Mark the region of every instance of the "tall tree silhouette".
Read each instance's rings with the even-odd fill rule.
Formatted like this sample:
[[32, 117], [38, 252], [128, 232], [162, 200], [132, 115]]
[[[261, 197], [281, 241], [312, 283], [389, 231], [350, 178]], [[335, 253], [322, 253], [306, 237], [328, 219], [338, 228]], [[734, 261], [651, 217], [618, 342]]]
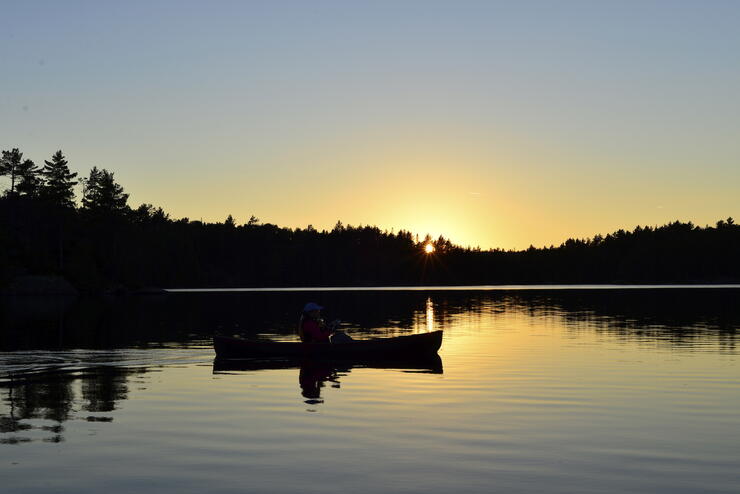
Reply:
[[89, 210], [94, 205], [101, 174], [99, 169], [97, 167], [93, 167], [90, 172], [87, 178], [81, 178], [82, 190], [82, 207]]
[[11, 187], [9, 191], [12, 195], [15, 191], [15, 184], [18, 173], [22, 163], [22, 154], [18, 148], [14, 148], [10, 151], [4, 150], [2, 152], [2, 156], [0, 159], [0, 175], [4, 176], [7, 175], [11, 177]]
[[30, 159], [26, 159], [19, 165], [17, 175], [19, 180], [15, 190], [20, 194], [28, 196], [35, 196], [38, 194], [41, 183], [39, 167]]
[[103, 213], [125, 213], [128, 209], [127, 202], [129, 195], [125, 193], [123, 187], [115, 182], [113, 173], [105, 169], [99, 169], [93, 166], [87, 179], [83, 179], [83, 192], [82, 205], [83, 209], [94, 212]]
[[60, 149], [52, 157], [51, 161], [46, 161], [44, 166], [40, 173], [43, 178], [43, 183], [39, 191], [41, 196], [48, 201], [63, 207], [73, 208], [75, 195], [73, 188], [78, 182], [73, 179], [77, 177], [77, 173], [70, 172], [67, 161]]

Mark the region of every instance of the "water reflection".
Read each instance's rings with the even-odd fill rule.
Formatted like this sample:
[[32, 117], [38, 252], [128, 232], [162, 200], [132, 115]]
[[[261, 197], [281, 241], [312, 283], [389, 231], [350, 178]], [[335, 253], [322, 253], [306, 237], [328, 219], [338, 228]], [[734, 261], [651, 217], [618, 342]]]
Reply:
[[[740, 326], [740, 289], [676, 289], [672, 290], [573, 290], [409, 292], [389, 291], [354, 292], [312, 292], [310, 296], [326, 307], [326, 320], [340, 318], [354, 337], [393, 336], [450, 327], [454, 320], [493, 321], [497, 316], [518, 313], [537, 319], [559, 317], [574, 332], [594, 329], [626, 338], [644, 339], [653, 338], [681, 344], [692, 338], [721, 338], [722, 345], [734, 348], [737, 330]], [[85, 348], [101, 349], [195, 344], [208, 345], [214, 332], [275, 340], [294, 340], [297, 316], [308, 295], [301, 292], [238, 292], [234, 293], [182, 293], [161, 297], [83, 298], [78, 300], [28, 297], [0, 297], [0, 351], [40, 349]]]
[[[307, 297], [302, 292], [252, 293], [179, 294], [163, 297], [96, 298], [79, 300], [29, 297], [0, 297], [0, 360], [0, 443], [17, 443], [35, 440], [60, 441], [64, 439], [64, 423], [69, 420], [110, 421], [119, 401], [127, 399], [130, 378], [147, 372], [145, 368], [133, 369], [125, 362], [134, 347], [151, 354], [151, 348], [198, 347], [208, 350], [215, 329], [252, 338], [293, 340], [296, 314]], [[522, 317], [532, 326], [559, 327], [574, 338], [594, 333], [613, 340], [666, 345], [672, 348], [735, 354], [737, 346], [737, 333], [740, 328], [740, 289], [708, 290], [573, 290], [414, 292], [315, 292], [310, 295], [329, 308], [327, 318], [341, 317], [354, 337], [395, 336], [444, 328], [447, 340], [461, 334], [504, 330]], [[228, 368], [214, 363], [214, 372], [241, 372], [275, 368], [296, 368], [302, 397], [319, 405], [323, 387], [339, 384], [341, 377], [357, 367], [388, 368], [424, 372], [442, 372], [441, 362], [268, 362], [250, 361]], [[107, 349], [94, 354], [84, 370], [73, 361], [59, 363], [61, 349]]]
[[[302, 396], [306, 399], [305, 404], [314, 405], [324, 403], [321, 394], [321, 390], [327, 381], [331, 381], [334, 388], [340, 388], [339, 376], [341, 371], [328, 362], [314, 361], [307, 361], [301, 365], [299, 373], [299, 382]], [[343, 372], [349, 372], [349, 369]]]
[[[130, 378], [147, 373], [147, 368], [131, 369], [110, 366], [85, 369], [78, 372], [60, 371], [44, 372], [31, 375], [10, 375], [0, 382], [0, 391], [2, 395], [0, 413], [0, 444], [16, 444], [40, 440], [46, 442], [58, 443], [64, 441], [65, 422], [72, 420], [80, 420], [90, 422], [111, 422], [114, 418], [108, 414], [115, 410], [118, 402], [128, 397]], [[28, 434], [34, 431], [42, 431], [44, 434]]]
[[340, 388], [340, 378], [347, 375], [355, 368], [363, 368], [393, 370], [407, 373], [443, 374], [443, 366], [441, 357], [436, 354], [417, 358], [364, 359], [360, 358], [349, 360], [295, 359], [254, 359], [226, 360], [216, 359], [213, 364], [213, 374], [222, 374], [248, 373], [265, 370], [284, 369], [298, 369], [298, 381], [302, 396], [306, 404], [313, 405], [323, 404], [321, 391], [329, 382], [333, 388]]
[[33, 316], [33, 303], [23, 308], [0, 304], [0, 451], [3, 488], [9, 492], [133, 492], [145, 485], [170, 492], [213, 490], [215, 478], [222, 492], [319, 490], [323, 492], [384, 492], [404, 489], [430, 493], [467, 492], [736, 492], [737, 483], [740, 373], [735, 345], [740, 319], [739, 291], [539, 291], [525, 292], [414, 292], [312, 293], [310, 297], [330, 308], [326, 318], [342, 317], [356, 337], [387, 336], [442, 329], [446, 333], [440, 359], [430, 362], [216, 361], [208, 339], [216, 328], [250, 337], [292, 340], [297, 313], [307, 294], [184, 294], [157, 299], [82, 300]]
[[657, 342], [683, 348], [704, 348], [710, 343], [723, 352], [735, 349], [738, 331], [740, 327], [740, 290], [647, 290], [635, 292], [629, 291], [584, 291], [568, 293], [552, 292], [509, 297], [503, 307], [504, 311], [522, 311], [536, 319], [555, 317], [561, 318], [566, 328], [574, 334], [593, 331], [621, 339], [642, 342]]

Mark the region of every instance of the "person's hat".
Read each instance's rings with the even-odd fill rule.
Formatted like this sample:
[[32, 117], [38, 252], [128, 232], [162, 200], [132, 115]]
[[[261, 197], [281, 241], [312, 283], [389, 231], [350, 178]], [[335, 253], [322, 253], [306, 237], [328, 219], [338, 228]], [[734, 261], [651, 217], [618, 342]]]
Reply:
[[316, 310], [321, 310], [324, 308], [316, 303], [310, 302], [304, 306], [303, 312], [310, 312]]

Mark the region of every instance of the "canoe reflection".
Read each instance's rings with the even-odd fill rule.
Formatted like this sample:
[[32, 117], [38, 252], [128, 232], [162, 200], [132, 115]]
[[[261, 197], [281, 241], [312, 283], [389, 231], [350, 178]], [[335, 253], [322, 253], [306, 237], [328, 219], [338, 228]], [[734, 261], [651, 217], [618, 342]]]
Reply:
[[289, 359], [215, 359], [213, 365], [213, 374], [281, 369], [299, 369], [299, 383], [302, 395], [305, 399], [307, 404], [322, 404], [321, 391], [326, 382], [332, 382], [334, 387], [339, 387], [339, 378], [348, 373], [354, 368], [363, 368], [395, 370], [407, 373], [418, 373], [443, 374], [443, 368], [442, 361], [439, 354], [411, 359], [357, 360]]

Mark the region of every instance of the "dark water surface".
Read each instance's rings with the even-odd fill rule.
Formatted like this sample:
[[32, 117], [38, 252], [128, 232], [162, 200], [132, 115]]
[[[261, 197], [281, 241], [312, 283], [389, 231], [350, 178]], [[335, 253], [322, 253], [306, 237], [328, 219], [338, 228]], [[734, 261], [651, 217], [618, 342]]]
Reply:
[[[671, 492], [738, 492], [740, 485], [740, 369], [737, 344], [740, 321], [740, 288], [572, 289], [462, 290], [171, 293], [163, 296], [98, 299], [0, 298], [0, 489], [3, 493], [246, 492], [411, 492], [436, 493], [463, 492]], [[309, 300], [326, 305], [328, 320], [338, 317], [356, 338], [409, 334], [444, 328], [445, 334], [439, 360], [363, 365], [352, 363], [250, 361], [228, 366], [214, 366], [210, 337], [216, 332], [268, 339], [293, 340], [297, 311]]]

